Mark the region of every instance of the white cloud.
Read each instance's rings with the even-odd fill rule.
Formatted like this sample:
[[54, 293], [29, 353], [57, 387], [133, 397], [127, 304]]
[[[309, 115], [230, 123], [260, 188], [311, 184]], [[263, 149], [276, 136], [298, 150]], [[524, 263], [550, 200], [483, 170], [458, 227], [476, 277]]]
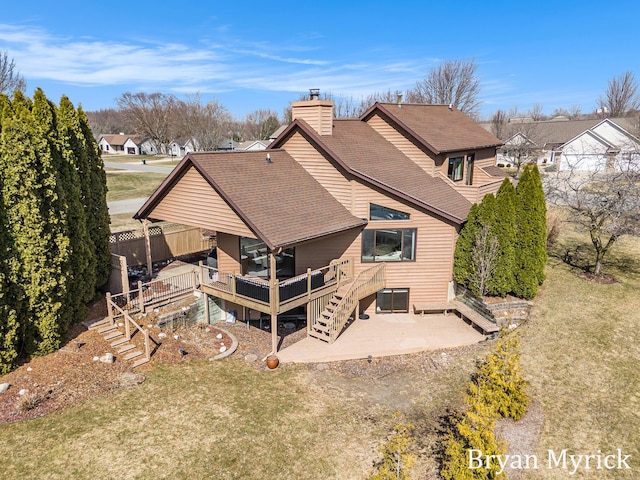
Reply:
[[385, 62], [384, 57], [375, 62], [341, 63], [324, 59], [318, 56], [319, 45], [307, 46], [298, 43], [274, 46], [264, 42], [246, 40], [205, 41], [194, 47], [180, 42], [162, 42], [139, 39], [127, 41], [106, 41], [93, 38], [56, 36], [41, 28], [0, 24], [0, 50], [7, 50], [27, 80], [50, 80], [77, 86], [121, 86], [125, 89], [135, 90], [143, 86], [179, 92], [219, 92], [232, 89], [246, 89], [274, 91], [305, 91], [311, 85], [321, 86], [323, 90], [339, 91], [343, 94], [358, 96], [392, 88], [405, 88], [413, 85], [425, 68], [419, 60], [407, 60], [394, 57]]

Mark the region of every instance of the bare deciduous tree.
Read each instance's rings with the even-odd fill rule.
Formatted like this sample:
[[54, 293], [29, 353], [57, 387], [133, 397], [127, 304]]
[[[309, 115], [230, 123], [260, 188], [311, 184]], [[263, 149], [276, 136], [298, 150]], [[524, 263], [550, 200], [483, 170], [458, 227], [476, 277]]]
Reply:
[[113, 134], [121, 132], [129, 132], [133, 131], [126, 120], [121, 110], [113, 109], [101, 109], [101, 110], [90, 112], [86, 112], [93, 133], [97, 141], [102, 134]]
[[490, 120], [491, 129], [493, 134], [498, 138], [502, 140], [505, 140], [506, 127], [508, 120], [507, 114], [504, 110], [498, 109], [493, 115]]
[[6, 51], [0, 54], [0, 93], [10, 94], [17, 90], [24, 92], [26, 89], [26, 82], [23, 76], [16, 70], [14, 60], [9, 58]]
[[542, 150], [539, 144], [538, 133], [533, 122], [528, 121], [526, 122], [520, 122], [508, 123], [505, 127], [504, 132], [507, 137], [506, 143], [500, 148], [499, 152], [507, 162], [516, 168], [515, 176], [517, 179], [523, 166], [532, 163], [537, 163], [538, 158], [541, 154]]
[[486, 283], [492, 276], [497, 265], [499, 250], [499, 242], [495, 235], [491, 233], [489, 225], [484, 225], [477, 231], [475, 242], [475, 247], [472, 254], [473, 275], [471, 279], [483, 297], [487, 292]]
[[241, 135], [244, 140], [268, 140], [273, 132], [280, 126], [280, 122], [278, 118], [278, 114], [272, 110], [266, 109], [258, 109], [246, 115], [244, 122], [241, 123], [240, 127]]
[[638, 84], [632, 71], [627, 71], [618, 77], [614, 77], [608, 81], [608, 85], [603, 95], [598, 100], [598, 104], [603, 116], [608, 117], [621, 117], [631, 110], [638, 110], [640, 107], [640, 97], [638, 94]]
[[480, 101], [479, 97], [480, 89], [479, 80], [476, 75], [477, 67], [475, 60], [457, 60], [453, 61], [447, 61], [432, 69], [424, 80], [418, 81], [414, 89], [407, 92], [407, 101], [418, 103], [439, 104], [451, 104], [464, 113], [472, 117], [477, 118], [479, 111]]
[[178, 100], [172, 95], [157, 93], [147, 94], [126, 92], [117, 99], [117, 103], [135, 132], [140, 135], [149, 138], [159, 152], [164, 152], [175, 135], [173, 128], [173, 120], [175, 116]]
[[543, 108], [542, 104], [536, 103], [531, 110], [529, 110], [527, 115], [534, 121], [541, 121], [546, 119], [546, 117], [543, 112]]
[[640, 153], [632, 153], [583, 171], [578, 162], [545, 179], [546, 198], [551, 202], [569, 210], [568, 221], [576, 224], [588, 233], [595, 250], [594, 274], [600, 275], [604, 257], [619, 238], [625, 235], [640, 235]]
[[186, 142], [190, 141], [195, 151], [213, 151], [228, 135], [233, 119], [227, 109], [216, 100], [212, 100], [204, 105], [199, 94], [195, 94], [184, 101], [178, 101], [175, 106], [173, 120], [173, 131], [174, 139]]

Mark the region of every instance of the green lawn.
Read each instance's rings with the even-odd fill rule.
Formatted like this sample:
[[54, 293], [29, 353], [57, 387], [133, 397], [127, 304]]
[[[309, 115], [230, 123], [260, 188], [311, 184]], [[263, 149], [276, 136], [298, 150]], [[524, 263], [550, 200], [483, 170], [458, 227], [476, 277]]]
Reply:
[[167, 175], [158, 173], [135, 173], [125, 172], [121, 173], [111, 172], [106, 172], [107, 178], [107, 202], [112, 201], [146, 197], [150, 196], [157, 188]]
[[[626, 238], [613, 248], [604, 271], [617, 277], [618, 283], [606, 285], [594, 283], [578, 277], [579, 269], [569, 267], [557, 255], [548, 261], [547, 280], [537, 298], [532, 318], [522, 330], [522, 366], [531, 384], [531, 394], [542, 403], [545, 417], [545, 426], [537, 453], [539, 458], [546, 459], [549, 448], [557, 452], [567, 448], [572, 454], [616, 453], [618, 448], [631, 455], [633, 470], [591, 471], [580, 470], [572, 478], [640, 478], [640, 443], [637, 436], [640, 430], [640, 308], [640, 242], [637, 238]], [[586, 239], [570, 232], [561, 239], [563, 244], [556, 250], [561, 258], [569, 247], [572, 252], [577, 247], [583, 254], [577, 256], [577, 263], [584, 265], [592, 260]], [[569, 478], [566, 472], [541, 468], [525, 477], [550, 479]]]
[[[35, 420], [0, 426], [0, 470], [4, 478], [91, 479], [95, 478], [330, 479], [365, 479], [378, 455], [377, 447], [390, 431], [392, 411], [403, 410], [416, 427], [418, 461], [414, 478], [434, 478], [439, 437], [439, 419], [450, 406], [458, 405], [476, 359], [483, 357], [491, 346], [491, 342], [444, 355], [439, 352], [419, 357], [420, 363], [396, 361], [396, 369], [387, 369], [387, 359], [375, 360], [370, 374], [351, 376], [348, 369], [319, 371], [314, 368], [285, 365], [274, 371], [256, 371], [234, 356], [221, 362], [194, 362], [158, 367], [148, 372], [146, 383]], [[531, 320], [521, 328], [522, 366], [533, 396], [544, 410], [544, 425], [537, 452], [523, 452], [545, 458], [549, 449], [577, 454], [615, 453], [617, 447], [632, 456], [632, 471], [579, 471], [574, 477], [556, 469], [547, 470], [545, 464], [523, 476], [527, 479], [589, 478], [608, 479], [639, 479], [640, 383], [640, 249], [638, 239], [625, 239], [612, 251], [605, 270], [617, 276], [619, 282], [605, 286], [581, 279], [579, 271], [560, 260], [566, 247], [573, 248], [586, 238], [567, 232], [561, 238], [562, 244], [548, 262], [547, 279], [535, 303]]]

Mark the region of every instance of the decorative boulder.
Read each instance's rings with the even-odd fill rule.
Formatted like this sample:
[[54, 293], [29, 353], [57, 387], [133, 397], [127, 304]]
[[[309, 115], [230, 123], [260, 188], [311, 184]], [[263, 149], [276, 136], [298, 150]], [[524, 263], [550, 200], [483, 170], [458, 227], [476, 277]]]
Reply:
[[108, 352], [106, 354], [99, 358], [99, 361], [103, 363], [114, 363], [114, 357], [112, 353]]
[[3, 393], [4, 393], [10, 388], [10, 384], [8, 383], [1, 383], [0, 386], [0, 394]]

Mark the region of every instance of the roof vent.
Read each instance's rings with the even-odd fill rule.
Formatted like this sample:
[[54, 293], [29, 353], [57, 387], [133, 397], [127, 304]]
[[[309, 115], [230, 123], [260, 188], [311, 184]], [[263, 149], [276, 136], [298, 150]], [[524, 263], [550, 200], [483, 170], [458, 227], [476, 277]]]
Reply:
[[313, 88], [309, 90], [310, 94], [310, 99], [313, 100], [317, 100], [319, 99], [320, 89], [318, 88]]
[[450, 111], [451, 110], [452, 111], [453, 106], [451, 102], [448, 107]]
[[272, 162], [270, 155], [270, 153], [267, 153], [266, 156], [266, 163], [271, 164]]
[[398, 107], [401, 107], [403, 98], [403, 94], [399, 92], [397, 92], [397, 103]]

